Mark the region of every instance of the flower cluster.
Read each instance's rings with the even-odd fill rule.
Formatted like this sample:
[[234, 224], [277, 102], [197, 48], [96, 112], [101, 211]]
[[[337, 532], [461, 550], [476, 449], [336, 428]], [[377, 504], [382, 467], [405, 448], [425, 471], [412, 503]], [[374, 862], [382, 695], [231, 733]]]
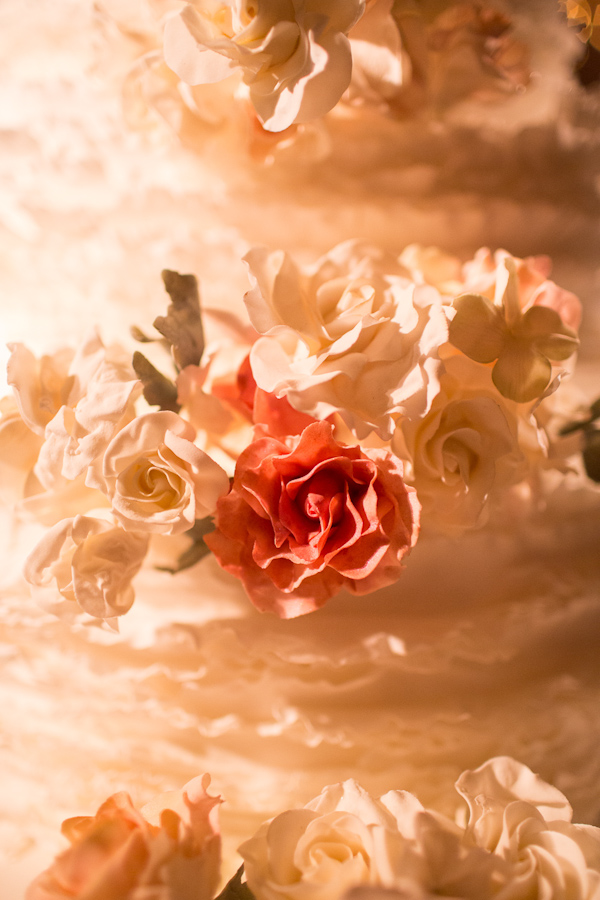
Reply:
[[257, 247], [246, 255], [252, 285], [245, 298], [252, 328], [238, 327], [235, 343], [221, 338], [207, 347], [195, 278], [166, 272], [163, 279], [171, 300], [168, 314], [154, 321], [162, 344], [169, 346], [171, 372], [166, 376], [138, 351], [130, 364], [116, 348], [106, 348], [94, 333], [75, 354], [65, 350], [39, 360], [22, 345], [13, 345], [7, 374], [15, 395], [3, 401], [0, 425], [0, 470], [4, 491], [18, 490], [20, 513], [38, 518], [48, 529], [26, 563], [26, 578], [38, 590], [60, 595], [93, 616], [112, 620], [128, 611], [133, 601], [132, 580], [142, 564], [153, 536], [188, 535], [192, 543], [172, 568], [188, 567], [211, 551], [223, 568], [241, 581], [256, 608], [288, 618], [315, 611], [342, 589], [361, 596], [396, 582], [422, 527], [454, 535], [483, 523], [505, 491], [533, 476], [546, 464], [547, 441], [539, 416], [577, 347], [580, 301], [550, 280], [547, 258], [520, 259], [483, 249], [465, 264], [436, 250], [410, 246], [397, 256], [351, 240], [336, 247], [309, 269], [301, 267], [285, 253]]
[[565, 370], [564, 362], [576, 351], [580, 309], [578, 298], [549, 280], [550, 263], [546, 258], [515, 259], [502, 250], [493, 255], [485, 248], [464, 265], [438, 251], [410, 246], [397, 259], [353, 241], [340, 245], [310, 269], [300, 269], [286, 253], [254, 250], [246, 258], [254, 286], [245, 298], [250, 318], [259, 335], [249, 355], [257, 386], [287, 400], [301, 413], [340, 421], [365, 444], [381, 441], [405, 464], [405, 478], [414, 486], [423, 509], [423, 524], [455, 534], [484, 522], [491, 498], [522, 480], [545, 453], [544, 437], [535, 420], [535, 408], [557, 385]]
[[[461, 775], [455, 786], [469, 808], [464, 826], [426, 808], [410, 793], [393, 789], [377, 800], [352, 780], [330, 786], [304, 807], [286, 810], [264, 824], [239, 849], [246, 881], [238, 871], [220, 895], [224, 900], [244, 897], [248, 900], [367, 900], [371, 898], [424, 898], [450, 896], [466, 900], [563, 897], [567, 900], [594, 900], [600, 888], [600, 828], [572, 823], [572, 811], [565, 796], [523, 765], [507, 757], [497, 757]], [[102, 805], [95, 817], [81, 817], [64, 822], [63, 832], [72, 844], [30, 887], [26, 900], [56, 900], [60, 898], [117, 897], [127, 900], [150, 896], [159, 900], [212, 900], [219, 881], [219, 835], [215, 817], [219, 799], [207, 795], [208, 776], [194, 779], [181, 792], [159, 797], [138, 812], [126, 794], [116, 794]]]
[[166, 120], [189, 145], [205, 147], [207, 138], [220, 132], [247, 147], [253, 157], [270, 161], [295, 147], [294, 159], [317, 160], [329, 155], [333, 136], [329, 128], [331, 113], [373, 124], [372, 116], [395, 119], [445, 113], [468, 99], [490, 103], [524, 90], [530, 79], [530, 49], [523, 37], [532, 37], [493, 2], [455, 0], [440, 9], [422, 4], [384, 0], [259, 0], [192, 0], [183, 4], [161, 0], [124, 6], [113, 0], [100, 0], [99, 9], [128, 36], [135, 35], [134, 54], [142, 47], [147, 51], [134, 61], [125, 84], [125, 109], [132, 124], [146, 128], [154, 115]]
[[[37, 359], [24, 345], [12, 344], [7, 374], [14, 396], [4, 403], [0, 423], [0, 467], [5, 495], [12, 489], [20, 516], [38, 520], [49, 528], [27, 559], [24, 575], [34, 587], [72, 602], [92, 616], [113, 621], [128, 611], [134, 599], [132, 580], [144, 561], [152, 534], [172, 535], [187, 531], [215, 510], [217, 499], [229, 489], [228, 474], [196, 442], [196, 428], [171, 409], [140, 409], [143, 382], [119, 347], [106, 348], [95, 332], [86, 339], [76, 353], [67, 350]], [[194, 322], [167, 316], [175, 359], [190, 344]]]

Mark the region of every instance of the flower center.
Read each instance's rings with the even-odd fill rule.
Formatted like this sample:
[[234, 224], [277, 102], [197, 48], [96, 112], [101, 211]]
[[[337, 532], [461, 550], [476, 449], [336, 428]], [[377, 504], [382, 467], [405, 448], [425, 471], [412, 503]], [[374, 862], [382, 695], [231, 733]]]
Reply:
[[150, 500], [160, 508], [164, 510], [169, 509], [176, 505], [179, 493], [173, 480], [179, 480], [175, 473], [168, 473], [149, 459], [139, 460], [130, 467], [125, 477], [126, 489], [130, 496], [137, 496], [143, 500]]
[[344, 506], [344, 490], [339, 478], [335, 473], [322, 471], [314, 475], [304, 486], [298, 498], [300, 508], [308, 518], [327, 522], [332, 525], [337, 525], [342, 518]]

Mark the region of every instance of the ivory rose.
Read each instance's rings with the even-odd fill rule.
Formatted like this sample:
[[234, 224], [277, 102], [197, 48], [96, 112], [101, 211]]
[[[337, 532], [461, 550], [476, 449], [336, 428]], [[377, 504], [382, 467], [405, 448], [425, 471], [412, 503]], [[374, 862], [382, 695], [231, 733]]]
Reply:
[[[483, 377], [481, 385], [445, 374], [441, 381], [441, 389], [429, 412], [421, 418], [400, 418], [391, 446], [398, 456], [409, 459], [411, 464], [411, 482], [416, 488], [423, 510], [424, 521], [449, 534], [459, 534], [465, 529], [481, 524], [487, 499], [492, 491], [516, 482], [522, 477], [525, 461], [518, 443], [518, 420], [512, 407], [495, 392], [490, 380], [487, 388]], [[466, 359], [467, 364], [474, 368], [475, 364]], [[489, 376], [488, 370], [483, 370], [483, 376]]]
[[[238, 849], [242, 857], [248, 886], [259, 900], [302, 900], [309, 897], [315, 900], [338, 900], [349, 889], [361, 884], [390, 885], [402, 864], [415, 817], [423, 809], [416, 798], [404, 792], [390, 791], [378, 800], [374, 799], [352, 779], [340, 784], [326, 787], [319, 796], [302, 808], [289, 810], [264, 823], [255, 835]], [[404, 836], [401, 827], [409, 833]]]
[[322, 116], [336, 104], [350, 82], [352, 63], [347, 33], [364, 11], [364, 0], [257, 0], [250, 2], [244, 0], [195, 0], [166, 22], [164, 52], [166, 63], [185, 83], [192, 85], [219, 82], [239, 69], [249, 90], [250, 97], [259, 118], [267, 131], [281, 131], [293, 124]]
[[27, 558], [24, 572], [26, 580], [33, 585], [44, 588], [54, 583], [63, 598], [76, 602], [86, 613], [101, 618], [110, 618], [122, 615], [130, 609], [134, 599], [132, 580], [141, 567], [147, 551], [148, 539], [146, 535], [128, 532], [104, 520], [79, 515], [59, 522], [50, 529]]
[[476, 770], [463, 773], [457, 782], [457, 790], [466, 798], [470, 813], [465, 837], [508, 863], [507, 883], [500, 895], [503, 899], [563, 897], [567, 900], [590, 900], [600, 895], [600, 828], [571, 824], [572, 809], [562, 793], [546, 783], [525, 766], [507, 757], [498, 757], [487, 762]]
[[72, 844], [29, 887], [25, 900], [135, 900], [190, 900], [212, 900], [219, 882], [220, 844], [217, 815], [220, 798], [207, 794], [210, 777], [206, 775], [193, 779], [181, 791], [160, 795], [139, 811], [125, 792], [115, 794], [102, 804], [95, 816], [67, 819], [61, 830]]
[[437, 391], [440, 366], [436, 349], [447, 340], [447, 324], [437, 291], [427, 286], [416, 287], [398, 262], [376, 249], [351, 240], [336, 247], [312, 268], [302, 271], [286, 253], [255, 249], [246, 256], [254, 286], [245, 299], [252, 325], [262, 335], [251, 348], [252, 371], [259, 387], [280, 397], [286, 395], [293, 407], [320, 420], [337, 411], [360, 439], [375, 429], [384, 440], [391, 435], [393, 413], [409, 410], [416, 415], [428, 408]]
[[142, 388], [129, 364], [122, 359], [118, 348], [107, 349], [95, 331], [87, 337], [74, 355], [69, 351], [60, 351], [52, 357], [45, 356], [38, 360], [23, 344], [12, 344], [7, 371], [8, 382], [12, 385], [22, 418], [30, 429], [44, 438], [35, 467], [35, 474], [45, 489], [59, 487], [65, 480], [74, 480], [83, 475], [91, 464], [100, 456], [117, 430], [134, 415], [133, 403]]
[[174, 412], [160, 411], [139, 416], [120, 431], [108, 446], [98, 472], [91, 473], [89, 483], [105, 492], [111, 503], [114, 515], [126, 530], [166, 534], [176, 534], [189, 529], [197, 519], [205, 517], [214, 511], [218, 497], [228, 490], [229, 482], [225, 471], [193, 442], [195, 434], [193, 427]]
[[217, 504], [216, 531], [204, 538], [222, 567], [242, 580], [252, 602], [262, 611], [273, 611], [283, 618], [290, 618], [316, 610], [343, 587], [360, 596], [396, 581], [403, 567], [401, 562], [418, 537], [419, 507], [414, 490], [404, 486], [401, 462], [387, 451], [361, 449], [336, 443], [329, 423], [317, 422], [306, 427], [291, 449], [286, 443], [270, 436], [258, 437], [239, 457], [230, 494], [221, 498]]

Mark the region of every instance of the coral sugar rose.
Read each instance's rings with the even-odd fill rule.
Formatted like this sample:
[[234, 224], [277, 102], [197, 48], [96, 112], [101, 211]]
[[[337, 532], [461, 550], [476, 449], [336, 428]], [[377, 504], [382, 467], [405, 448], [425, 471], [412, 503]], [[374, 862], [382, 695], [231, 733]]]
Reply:
[[272, 611], [285, 619], [316, 610], [343, 587], [356, 594], [366, 594], [396, 581], [403, 567], [401, 561], [415, 543], [418, 534], [419, 506], [414, 490], [403, 483], [401, 462], [389, 452], [344, 446], [335, 441], [329, 423], [317, 422], [306, 427], [291, 451], [287, 444], [272, 437], [258, 437], [239, 457], [231, 492], [220, 500], [217, 507], [217, 530], [205, 539], [223, 568], [241, 579], [253, 604], [262, 611]]

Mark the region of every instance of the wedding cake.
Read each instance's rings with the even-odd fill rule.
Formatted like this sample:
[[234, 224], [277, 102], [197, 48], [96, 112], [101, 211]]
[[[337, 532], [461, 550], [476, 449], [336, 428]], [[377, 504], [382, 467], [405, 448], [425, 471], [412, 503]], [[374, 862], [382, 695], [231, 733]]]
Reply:
[[7, 897], [33, 899], [178, 900], [244, 893], [246, 899], [344, 896], [597, 897], [600, 890], [599, 625], [597, 380], [600, 96], [592, 73], [586, 87], [576, 65], [593, 66], [597, 34], [590, 4], [349, 0], [61, 2], [47, 10], [32, 2], [5, 5], [3, 39], [9, 86], [2, 130], [5, 247], [1, 273], [8, 384], [0, 408], [0, 482], [6, 562], [3, 570], [2, 837]]

